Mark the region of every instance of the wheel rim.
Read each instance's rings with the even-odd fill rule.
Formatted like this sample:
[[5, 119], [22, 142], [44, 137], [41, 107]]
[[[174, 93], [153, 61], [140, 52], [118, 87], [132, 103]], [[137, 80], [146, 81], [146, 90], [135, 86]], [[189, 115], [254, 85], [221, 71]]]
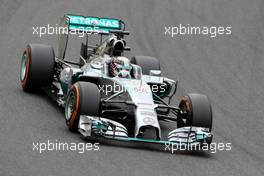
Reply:
[[72, 115], [75, 110], [76, 104], [76, 97], [74, 93], [73, 92], [69, 92], [71, 93], [69, 94], [66, 106], [66, 112], [65, 116], [67, 121], [68, 121], [70, 120]]
[[24, 53], [21, 60], [20, 73], [20, 80], [23, 81], [26, 79], [27, 65], [28, 60], [27, 57], [26, 52], [24, 52]]

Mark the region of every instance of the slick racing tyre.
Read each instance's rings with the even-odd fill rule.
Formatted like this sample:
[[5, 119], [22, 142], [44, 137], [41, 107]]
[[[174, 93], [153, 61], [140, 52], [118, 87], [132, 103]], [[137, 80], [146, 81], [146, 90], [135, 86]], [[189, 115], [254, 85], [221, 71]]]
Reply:
[[151, 74], [150, 73], [150, 70], [160, 70], [160, 64], [159, 60], [153, 57], [147, 56], [135, 56], [131, 58], [131, 63], [139, 66], [142, 68], [142, 74], [147, 75]]
[[100, 112], [100, 99], [101, 99], [98, 87], [95, 84], [87, 82], [78, 82], [73, 85], [72, 86], [67, 96], [65, 110], [65, 117], [67, 126], [71, 131], [76, 132], [78, 131], [78, 125], [80, 117], [80, 115], [82, 115], [99, 116]]
[[207, 97], [207, 96], [200, 94], [187, 94], [189, 95], [183, 97], [180, 102], [179, 104], [179, 108], [185, 112], [187, 113], [178, 119], [178, 127], [189, 126], [191, 126], [209, 128], [210, 132], [212, 128], [212, 110], [211, 105]]
[[21, 85], [24, 91], [32, 92], [42, 86], [49, 86], [51, 83], [53, 79], [54, 68], [55, 58], [54, 51], [52, 47], [47, 45], [37, 44], [29, 44], [23, 53], [20, 63], [20, 79]]

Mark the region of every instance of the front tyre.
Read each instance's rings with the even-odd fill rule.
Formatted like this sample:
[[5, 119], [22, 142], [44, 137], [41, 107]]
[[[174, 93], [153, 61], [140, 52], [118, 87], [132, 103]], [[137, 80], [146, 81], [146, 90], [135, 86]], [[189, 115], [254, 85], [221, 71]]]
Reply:
[[32, 92], [42, 86], [49, 86], [51, 83], [53, 79], [54, 70], [55, 58], [54, 51], [52, 47], [47, 45], [37, 44], [29, 44], [23, 53], [20, 63], [20, 79], [21, 85], [24, 91]]
[[184, 115], [180, 115], [177, 124], [178, 122], [178, 127], [188, 126], [192, 126], [208, 128], [210, 132], [212, 128], [212, 110], [211, 105], [207, 97], [207, 96], [200, 94], [187, 94], [189, 95], [183, 97], [180, 102], [179, 104], [179, 108], [185, 113]]
[[72, 131], [77, 132], [78, 130], [78, 125], [80, 117], [80, 115], [99, 116], [100, 114], [100, 93], [98, 88], [95, 84], [87, 82], [78, 82], [73, 85], [72, 86], [67, 96], [65, 110], [65, 116], [67, 127]]

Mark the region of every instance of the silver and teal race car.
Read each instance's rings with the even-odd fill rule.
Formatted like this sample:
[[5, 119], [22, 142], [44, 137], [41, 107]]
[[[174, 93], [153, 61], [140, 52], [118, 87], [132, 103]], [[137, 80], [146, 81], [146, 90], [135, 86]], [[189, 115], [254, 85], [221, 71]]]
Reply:
[[[125, 23], [121, 20], [108, 18], [104, 18], [67, 14], [62, 17], [60, 25], [66, 30], [59, 35], [59, 43], [57, 56], [55, 56], [53, 48], [51, 46], [40, 44], [29, 44], [26, 48], [22, 56], [20, 67], [20, 79], [23, 90], [27, 92], [35, 92], [42, 89], [62, 107], [65, 109], [65, 117], [67, 126], [71, 131], [79, 132], [85, 137], [109, 139], [114, 140], [143, 142], [164, 144], [169, 142], [175, 144], [192, 144], [196, 145], [205, 144], [210, 144], [212, 140], [212, 110], [208, 99], [205, 95], [199, 94], [188, 94], [181, 99], [178, 108], [169, 104], [176, 93], [178, 81], [175, 81], [161, 75], [161, 70], [159, 60], [153, 57], [147, 56], [135, 56], [130, 59], [124, 56], [124, 52], [131, 49], [126, 46], [125, 36], [129, 34], [125, 29]], [[78, 61], [73, 61], [73, 58], [65, 58], [69, 40], [69, 36], [74, 31], [85, 33], [85, 42], [81, 43], [80, 53]], [[166, 134], [161, 130], [160, 121], [164, 121], [168, 123], [175, 124], [175, 129]], [[89, 40], [90, 36], [98, 36], [98, 43], [93, 46], [89, 44]]]

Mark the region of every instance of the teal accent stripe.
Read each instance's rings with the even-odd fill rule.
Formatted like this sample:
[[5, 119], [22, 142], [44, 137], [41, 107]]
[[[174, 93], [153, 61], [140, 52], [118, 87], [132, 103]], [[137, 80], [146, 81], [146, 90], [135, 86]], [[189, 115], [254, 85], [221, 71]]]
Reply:
[[68, 21], [70, 31], [71, 30], [86, 31], [97, 31], [95, 30], [103, 31], [107, 32], [112, 29], [116, 29], [120, 30], [121, 28], [120, 20], [116, 19], [106, 18], [100, 18], [96, 17], [84, 16], [74, 15], [68, 14], [66, 15], [69, 19], [69, 23]]

